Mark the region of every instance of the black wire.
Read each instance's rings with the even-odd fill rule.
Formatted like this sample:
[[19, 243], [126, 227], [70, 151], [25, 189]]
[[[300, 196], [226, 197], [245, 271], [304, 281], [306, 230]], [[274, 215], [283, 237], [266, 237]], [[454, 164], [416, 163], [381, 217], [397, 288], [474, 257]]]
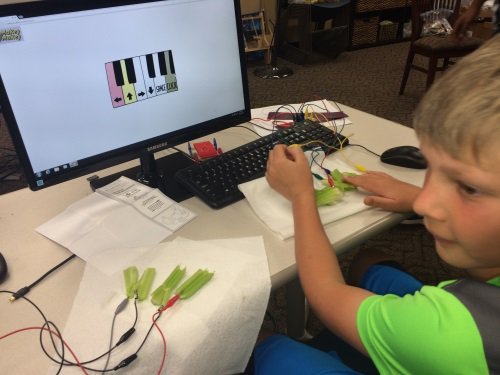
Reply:
[[31, 289], [32, 288], [39, 283], [45, 278], [53, 272], [71, 260], [77, 256], [74, 254], [73, 254], [67, 258], [49, 270], [31, 284], [27, 287]]
[[[247, 130], [252, 132], [257, 135], [257, 136], [262, 137], [259, 133], [252, 129], [244, 125], [237, 125], [234, 127], [239, 127]], [[249, 123], [253, 124], [253, 125], [265, 130], [269, 130], [269, 129], [263, 126], [253, 122], [249, 121]]]
[[[32, 301], [26, 297], [23, 296], [19, 297], [23, 299], [32, 305], [38, 312], [41, 316], [44, 322], [44, 324], [42, 328], [46, 325], [50, 326], [50, 324], [52, 324], [55, 329], [58, 333], [58, 335], [60, 331], [54, 323], [50, 323], [49, 322], [42, 310]], [[57, 348], [54, 341], [52, 333], [50, 336], [54, 347], [54, 349], [57, 353]], [[13, 292], [8, 290], [0, 290], [0, 293], [4, 293], [13, 294]], [[44, 354], [48, 354], [45, 350], [44, 346], [42, 344], [42, 350], [46, 353]], [[62, 345], [64, 345], [62, 342], [62, 336], [60, 336], [60, 338]], [[63, 352], [64, 354], [64, 350], [63, 348]], [[42, 329], [41, 332], [43, 331]]]
[[138, 354], [139, 352], [142, 348], [150, 334], [157, 320], [161, 317], [162, 313], [161, 311], [156, 318], [155, 318], [148, 331], [144, 338], [139, 347], [136, 351], [135, 354]]
[[105, 364], [104, 365], [103, 370], [104, 372], [107, 368], [108, 367], [111, 356], [111, 351], [113, 347], [113, 343], [114, 329], [116, 318], [118, 314], [116, 312], [113, 315], [111, 326], [110, 334], [110, 338], [108, 346], [108, 351]]
[[[322, 163], [320, 163], [316, 160], [316, 156], [317, 157], [321, 154], [320, 151], [323, 151], [321, 147], [319, 147], [311, 150], [311, 163], [310, 167], [312, 167], [312, 164], [316, 164], [317, 166], [323, 170], [324, 170], [324, 167], [322, 167]], [[326, 153], [324, 153], [324, 157], [323, 161], [326, 157]]]
[[54, 349], [59, 356], [59, 352], [57, 350], [56, 344], [54, 340], [53, 335], [51, 331], [51, 325], [56, 332], [60, 342], [61, 346], [61, 353], [59, 357], [63, 359], [59, 362], [59, 367], [56, 374], [59, 374], [62, 370], [64, 364], [65, 348], [61, 333], [57, 326], [51, 321], [46, 321], [42, 326], [42, 328], [39, 333], [39, 339], [40, 345], [45, 354], [49, 357], [48, 353], [45, 349], [43, 342], [43, 333], [45, 330], [46, 325], [49, 331], [49, 335], [51, 339]]
[[73, 254], [49, 270], [31, 284], [20, 289], [17, 292], [13, 293], [11, 297], [10, 296], [10, 301], [14, 301], [22, 297], [28, 293], [32, 288], [53, 272], [68, 262], [72, 259], [76, 257], [76, 256], [77, 255]]
[[378, 157], [380, 157], [380, 155], [366, 147], [362, 145], [358, 144], [349, 143], [349, 146], [359, 147], [364, 149], [369, 152]]
[[[105, 368], [101, 370], [92, 369], [81, 365], [85, 365], [96, 361], [109, 354], [118, 347], [121, 343], [117, 343], [106, 352], [90, 360], [82, 361], [79, 364], [63, 358], [56, 350], [56, 352], [61, 359], [65, 366], [77, 366], [82, 367], [88, 370], [95, 371], [99, 372], [114, 371], [114, 369], [109, 369], [109, 370]], [[138, 319], [137, 299], [134, 299], [135, 314], [135, 318], [132, 327], [125, 332], [128, 332], [136, 326]], [[44, 350], [44, 351], [51, 360], [56, 363], [61, 363], [57, 360], [52, 357]], [[43, 343], [42, 346], [43, 349]]]
[[[47, 319], [45, 315], [39, 307], [32, 301], [23, 295], [21, 298], [30, 303], [40, 314], [44, 322], [41, 328], [39, 340], [42, 350], [50, 360], [59, 365], [59, 369], [57, 373], [60, 373], [62, 366], [77, 366], [91, 371], [100, 372], [108, 372], [115, 371], [115, 369], [95, 369], [83, 365], [96, 361], [106, 355], [117, 347], [119, 345], [116, 345], [110, 350], [91, 360], [85, 361], [78, 363], [65, 359], [65, 353], [64, 344], [61, 332], [55, 324]], [[53, 327], [59, 337], [62, 347], [61, 352], [58, 349], [52, 332], [48, 332], [50, 338], [52, 342], [52, 346], [59, 359], [59, 360], [53, 358], [46, 348], [42, 338], [46, 325], [49, 330], [51, 326]], [[135, 302], [135, 316], [134, 323], [131, 329], [134, 328], [138, 320], [138, 312], [137, 305]], [[147, 338], [152, 328], [151, 326], [140, 348], [135, 352], [137, 353], [143, 345]], [[13, 292], [8, 290], [0, 290], [0, 293], [6, 293], [13, 294]]]

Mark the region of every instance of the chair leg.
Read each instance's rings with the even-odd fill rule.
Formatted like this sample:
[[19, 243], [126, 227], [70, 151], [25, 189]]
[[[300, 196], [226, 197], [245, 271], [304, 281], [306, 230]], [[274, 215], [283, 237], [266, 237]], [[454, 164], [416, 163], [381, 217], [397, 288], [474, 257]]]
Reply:
[[430, 87], [434, 80], [437, 67], [437, 57], [430, 57], [429, 60], [429, 64], [427, 77], [426, 88], [427, 89]]
[[410, 70], [413, 63], [414, 55], [415, 57], [415, 52], [410, 48], [407, 59], [404, 72], [401, 83], [399, 93], [399, 95], [402, 95], [404, 91], [409, 75]]

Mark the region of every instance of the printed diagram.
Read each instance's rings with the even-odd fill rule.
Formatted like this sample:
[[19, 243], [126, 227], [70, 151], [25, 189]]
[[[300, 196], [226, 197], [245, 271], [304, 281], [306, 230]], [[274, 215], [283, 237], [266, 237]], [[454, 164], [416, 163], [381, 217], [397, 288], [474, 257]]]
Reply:
[[112, 104], [115, 108], [179, 90], [178, 89], [172, 51], [169, 50], [161, 52], [155, 53], [109, 62], [105, 64], [108, 83]]

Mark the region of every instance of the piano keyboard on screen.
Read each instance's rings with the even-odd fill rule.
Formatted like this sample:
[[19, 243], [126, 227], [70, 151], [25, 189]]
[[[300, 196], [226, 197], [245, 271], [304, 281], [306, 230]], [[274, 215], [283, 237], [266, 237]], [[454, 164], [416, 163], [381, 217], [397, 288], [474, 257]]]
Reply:
[[178, 90], [173, 58], [172, 51], [168, 50], [161, 52], [155, 53], [109, 62], [105, 64], [108, 83], [111, 99], [113, 107], [118, 107], [154, 97], [160, 95]]

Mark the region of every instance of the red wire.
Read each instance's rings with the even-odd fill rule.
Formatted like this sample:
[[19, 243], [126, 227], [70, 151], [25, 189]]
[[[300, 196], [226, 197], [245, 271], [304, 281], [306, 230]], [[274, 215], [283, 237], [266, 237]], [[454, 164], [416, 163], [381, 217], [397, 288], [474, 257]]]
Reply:
[[164, 335], [161, 329], [157, 323], [156, 324], [156, 320], [155, 316], [159, 316], [162, 312], [158, 311], [154, 314], [153, 313], [152, 320], [154, 325], [158, 331], [161, 336], [163, 343], [163, 354], [162, 359], [159, 370], [158, 370], [157, 374], [160, 375], [164, 366], [166, 358], [166, 350], [167, 352], [166, 344], [166, 340]]
[[163, 342], [163, 355], [160, 367], [157, 373], [159, 375], [160, 375], [165, 363], [166, 359], [166, 350], [167, 352], [166, 344], [166, 340], [164, 335], [159, 325], [157, 325], [155, 316], [159, 316], [166, 310], [171, 307], [180, 299], [180, 295], [176, 294], [172, 296], [164, 306], [158, 309], [158, 311], [153, 314], [152, 319], [154, 325], [160, 334], [162, 338]]
[[1, 340], [10, 336], [24, 331], [33, 330], [44, 330], [58, 337], [64, 345], [70, 352], [78, 365], [84, 374], [88, 375], [87, 371], [85, 369], [81, 364], [79, 360], [73, 351], [65, 341], [59, 336], [57, 332], [51, 330], [45, 327], [26, 327], [11, 332], [6, 334], [2, 336], [0, 336], [0, 340]]

